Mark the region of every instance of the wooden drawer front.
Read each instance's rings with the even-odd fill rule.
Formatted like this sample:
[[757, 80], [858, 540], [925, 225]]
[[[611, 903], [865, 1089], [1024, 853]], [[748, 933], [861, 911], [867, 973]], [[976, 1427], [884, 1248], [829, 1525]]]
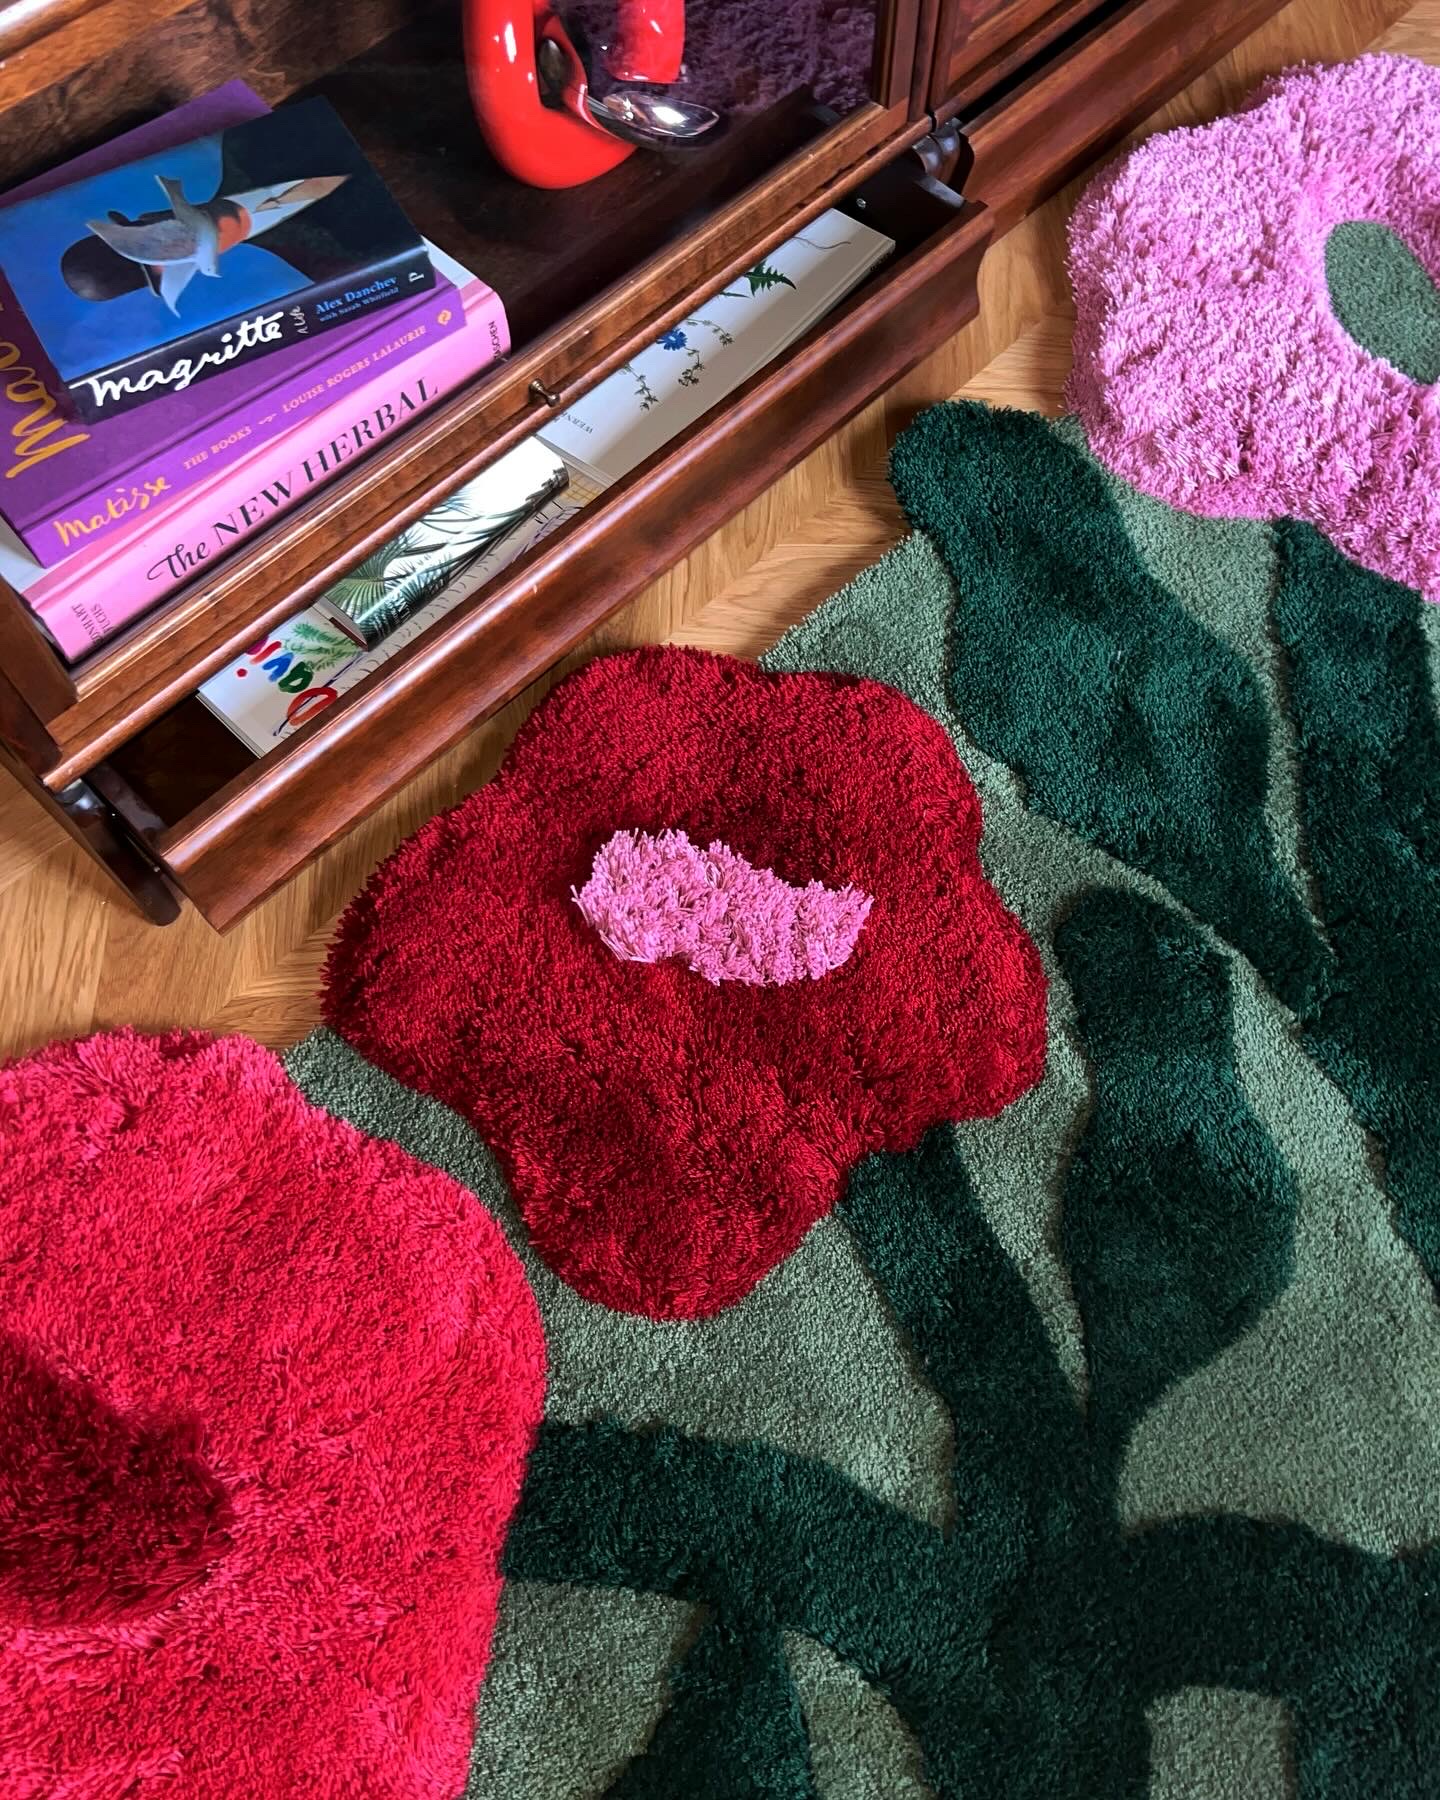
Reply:
[[[655, 571], [684, 555], [976, 312], [976, 275], [990, 234], [988, 217], [935, 183], [917, 176], [943, 223], [921, 244], [870, 281], [788, 353], [714, 408], [698, 424], [516, 563], [500, 583], [436, 626], [315, 722], [149, 844], [164, 867], [212, 924], [226, 928], [478, 722], [512, 698], [642, 587]], [[884, 230], [884, 214], [872, 206], [865, 218]]]
[[931, 98], [932, 106], [942, 109], [947, 101], [961, 101], [992, 88], [1091, 14], [1103, 9], [1107, 0], [941, 0]]
[[89, 772], [243, 647], [532, 429], [547, 411], [535, 393], [559, 393], [567, 404], [728, 280], [930, 130], [923, 104], [912, 105], [922, 9], [929, 51], [937, 0], [877, 0], [876, 99], [839, 120], [798, 89], [678, 157], [635, 155], [594, 185], [542, 191], [512, 180], [491, 158], [476, 122], [464, 72], [460, 9], [444, 0], [0, 0], [0, 186], [239, 74], [270, 104], [318, 94], [335, 105], [414, 224], [496, 288], [509, 313], [513, 352], [373, 449], [342, 483], [324, 486], [229, 555], [213, 554], [182, 592], [140, 617], [73, 668], [63, 666], [19, 598], [0, 582], [0, 668], [15, 694], [0, 690], [0, 738], [54, 794]]
[[996, 237], [1121, 138], [1137, 123], [1282, 7], [1286, 0], [1131, 0], [1098, 16], [1092, 28], [1061, 40], [1055, 54], [973, 109], [951, 105], [947, 115], [958, 117], [966, 148], [961, 159], [964, 192], [991, 210]]

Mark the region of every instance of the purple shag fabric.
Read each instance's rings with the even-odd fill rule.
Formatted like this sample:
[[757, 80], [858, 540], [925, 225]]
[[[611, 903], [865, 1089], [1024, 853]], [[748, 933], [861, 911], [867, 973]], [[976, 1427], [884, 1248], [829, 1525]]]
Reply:
[[[867, 100], [875, 30], [875, 7], [846, 0], [789, 0], [780, 8], [757, 0], [735, 0], [699, 5], [687, 8], [685, 72], [679, 91], [689, 100], [712, 107], [731, 117], [762, 112], [799, 88], [809, 87], [817, 100], [844, 115]], [[568, 29], [580, 29], [592, 45], [604, 46], [614, 33], [614, 0], [566, 0], [557, 8]]]

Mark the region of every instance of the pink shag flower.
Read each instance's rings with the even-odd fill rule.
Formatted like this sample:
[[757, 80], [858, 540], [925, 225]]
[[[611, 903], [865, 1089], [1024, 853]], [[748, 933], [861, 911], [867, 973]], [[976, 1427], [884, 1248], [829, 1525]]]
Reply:
[[1357, 343], [1334, 314], [1326, 278], [1325, 246], [1335, 226], [1359, 219], [1388, 227], [1408, 246], [1433, 282], [1440, 279], [1440, 70], [1406, 57], [1372, 54], [1340, 66], [1295, 68], [1261, 86], [1246, 109], [1208, 125], [1154, 136], [1102, 174], [1084, 193], [1070, 224], [1070, 269], [1077, 307], [1074, 368], [1067, 396], [1100, 460], [1131, 485], [1175, 507], [1211, 517], [1298, 518], [1314, 524], [1354, 561], [1440, 600], [1440, 387], [1419, 383]]
[[767, 868], [758, 868], [718, 840], [702, 851], [682, 830], [651, 833], [620, 830], [597, 851], [589, 880], [574, 896], [584, 918], [620, 959], [651, 964], [676, 958], [711, 983], [735, 981], [756, 985], [781, 985], [826, 975], [848, 960], [873, 904], [872, 897], [851, 885], [833, 889], [816, 880], [795, 887]]

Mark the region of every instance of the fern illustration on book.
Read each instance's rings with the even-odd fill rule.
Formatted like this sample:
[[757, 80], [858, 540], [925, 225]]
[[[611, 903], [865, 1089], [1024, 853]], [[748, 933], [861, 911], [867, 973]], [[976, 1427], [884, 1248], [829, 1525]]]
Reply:
[[[763, 258], [744, 272], [741, 278], [747, 282], [751, 295], [779, 285], [794, 287], [794, 282], [781, 271], [768, 263]], [[727, 290], [724, 297], [734, 298], [739, 296]]]
[[281, 641], [280, 654], [290, 656], [305, 672], [308, 678], [328, 671], [355, 654], [356, 646], [354, 638], [345, 631], [318, 625], [303, 615], [295, 621]]
[[325, 603], [345, 620], [368, 647], [374, 645], [408, 619], [470, 565], [537, 509], [558, 487], [553, 481], [544, 492], [527, 495], [520, 503], [497, 508], [485, 505], [480, 484], [470, 484], [438, 503], [423, 516], [390, 539], [327, 590]]
[[784, 241], [732, 277], [727, 287], [697, 299], [693, 310], [658, 334], [613, 374], [567, 408], [548, 416], [541, 430], [544, 440], [603, 486], [620, 479], [794, 344], [895, 248], [893, 240], [833, 210], [813, 221], [808, 234]]

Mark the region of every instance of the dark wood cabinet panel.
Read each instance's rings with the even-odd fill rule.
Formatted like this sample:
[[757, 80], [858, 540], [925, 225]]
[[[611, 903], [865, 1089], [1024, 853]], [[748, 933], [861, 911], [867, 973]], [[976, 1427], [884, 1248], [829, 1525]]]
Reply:
[[1276, 11], [1285, 0], [1125, 0], [1078, 34], [1062, 39], [1055, 55], [1025, 69], [995, 96], [968, 107], [954, 101], [950, 107], [963, 135], [962, 170], [964, 191], [990, 208], [998, 235], [1119, 140], [1137, 123]]
[[[457, 0], [0, 0], [0, 186], [240, 73], [272, 103], [305, 92], [329, 94], [420, 226], [492, 282], [508, 305], [514, 354], [92, 658], [67, 670], [18, 598], [0, 585], [0, 754], [156, 921], [171, 913], [170, 879], [219, 927], [231, 923], [486, 714], [520, 691], [645, 583], [717, 527], [972, 314], [983, 247], [1279, 6], [1282, 0], [879, 0], [871, 102], [839, 122], [799, 93], [680, 164], [637, 156], [592, 186], [559, 194], [518, 187], [488, 159], [461, 80]], [[189, 696], [203, 677], [538, 425], [548, 404], [568, 405], [713, 290], [864, 182], [871, 184], [866, 219], [897, 236], [902, 253], [803, 341], [274, 753], [252, 761]]]
[[993, 88], [1022, 65], [1040, 56], [1080, 22], [1106, 9], [1107, 0], [941, 0], [930, 100], [936, 110]]

